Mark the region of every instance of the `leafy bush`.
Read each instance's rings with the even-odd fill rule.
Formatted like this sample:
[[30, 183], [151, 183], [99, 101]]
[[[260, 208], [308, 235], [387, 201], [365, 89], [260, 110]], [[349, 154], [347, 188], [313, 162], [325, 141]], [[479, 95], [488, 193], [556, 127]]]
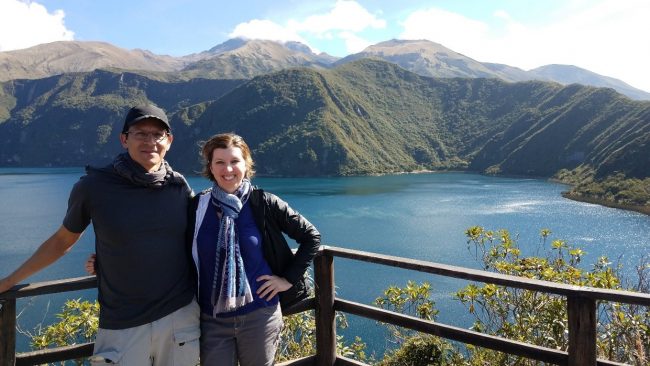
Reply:
[[[484, 270], [528, 278], [584, 286], [612, 289], [624, 289], [647, 293], [650, 289], [650, 265], [643, 263], [637, 267], [637, 283], [625, 286], [618, 275], [619, 268], [613, 268], [607, 257], [601, 257], [588, 271], [579, 267], [584, 253], [582, 249], [571, 246], [563, 240], [549, 240], [552, 231], [545, 229], [540, 231], [540, 245], [544, 252], [541, 256], [523, 256], [516, 242], [507, 230], [490, 231], [476, 225], [466, 231], [468, 248], [483, 265]], [[456, 296], [475, 319], [472, 330], [513, 340], [566, 351], [568, 347], [566, 299], [554, 295], [488, 284], [470, 284], [457, 292]], [[402, 329], [392, 325], [386, 325], [390, 331], [392, 340], [399, 348], [387, 351], [385, 358], [377, 366], [408, 365], [463, 365], [467, 366], [500, 365], [540, 365], [540, 362], [470, 345], [459, 345], [440, 338]], [[597, 347], [598, 357], [641, 366], [650, 363], [650, 313], [647, 307], [606, 302], [601, 302], [599, 306]], [[431, 287], [427, 282], [419, 285], [409, 281], [405, 287], [390, 286], [375, 302], [379, 307], [433, 321], [438, 313], [430, 297]]]
[[[276, 362], [283, 362], [316, 354], [316, 343], [315, 320], [314, 311], [308, 311], [284, 317], [284, 326], [281, 332], [280, 339], [280, 343], [276, 355]], [[358, 336], [353, 343], [347, 345], [343, 336], [337, 334], [337, 351], [340, 355], [361, 361], [368, 360], [365, 352], [366, 346]], [[343, 329], [348, 327], [346, 316], [343, 313], [337, 312], [335, 319], [338, 329]]]
[[[389, 329], [391, 336], [390, 342], [394, 343], [398, 348], [386, 351], [383, 360], [376, 364], [382, 366], [395, 366], [399, 365], [410, 366], [443, 365], [460, 365], [463, 356], [454, 349], [449, 342], [441, 338], [401, 328], [391, 324], [383, 324]], [[384, 291], [383, 295], [375, 300], [375, 304], [380, 308], [429, 320], [434, 321], [439, 311], [435, 307], [435, 303], [431, 298], [431, 285], [426, 282], [419, 285], [409, 280], [405, 287], [391, 286]]]
[[[51, 347], [60, 347], [70, 345], [81, 344], [94, 341], [97, 332], [98, 324], [99, 305], [97, 301], [91, 302], [78, 299], [73, 299], [65, 302], [60, 313], [56, 315], [59, 321], [44, 328], [37, 328], [36, 333], [31, 336], [31, 345], [33, 349], [43, 349]], [[83, 358], [71, 361], [77, 365], [84, 365], [85, 361]]]
[[[554, 349], [567, 350], [568, 346], [566, 304], [564, 298], [537, 292], [487, 284], [481, 285], [471, 284], [457, 292], [458, 299], [467, 306], [469, 312], [475, 316], [474, 330]], [[574, 285], [611, 289], [624, 289], [618, 275], [619, 268], [613, 268], [607, 257], [600, 257], [589, 271], [578, 267], [584, 253], [582, 249], [573, 247], [561, 240], [551, 240], [550, 251], [543, 257], [523, 257], [519, 248], [507, 230], [487, 231], [480, 227], [472, 227], [466, 231], [469, 247], [483, 264], [485, 269], [499, 273]], [[650, 348], [650, 312], [642, 307], [601, 301], [599, 308], [597, 350], [599, 356], [613, 361], [632, 363], [638, 365], [647, 365]], [[524, 361], [518, 357], [469, 346], [471, 365], [481, 364], [481, 360], [487, 360], [500, 365], [538, 365], [536, 361]], [[625, 289], [635, 291], [648, 291], [648, 273], [650, 267], [644, 264], [638, 268], [639, 282]], [[542, 243], [546, 242], [551, 232], [545, 228], [541, 233]]]
[[62, 312], [56, 315], [59, 321], [40, 330], [32, 337], [31, 343], [33, 348], [40, 349], [46, 348], [50, 346], [64, 346], [85, 343], [93, 341], [97, 332], [99, 308], [97, 301], [91, 302], [78, 299], [66, 301], [62, 308]]
[[389, 354], [380, 362], [375, 365], [381, 366], [415, 366], [442, 365], [441, 360], [442, 352], [440, 346], [440, 340], [436, 337], [424, 335], [416, 335], [406, 340], [398, 350]]

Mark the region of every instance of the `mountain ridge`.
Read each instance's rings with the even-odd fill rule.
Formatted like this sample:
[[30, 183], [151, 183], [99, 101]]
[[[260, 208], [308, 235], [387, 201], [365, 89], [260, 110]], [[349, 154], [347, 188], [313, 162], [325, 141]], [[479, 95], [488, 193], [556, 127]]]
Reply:
[[[611, 87], [635, 100], [650, 100], [650, 93], [633, 87], [619, 80], [570, 65], [548, 65], [527, 71], [507, 65], [477, 61], [434, 42], [423, 40], [391, 40], [372, 45], [361, 52], [338, 59], [326, 54], [316, 54], [306, 46], [297, 42], [280, 43], [275, 41], [230, 39], [206, 51], [179, 57], [161, 56], [142, 50], [126, 50], [101, 42], [62, 41], [33, 47], [24, 50], [0, 52], [0, 69], [5, 70], [0, 76], [0, 81], [25, 78], [32, 79], [68, 72], [78, 72], [91, 71], [98, 68], [112, 68], [139, 72], [150, 77], [171, 80], [178, 79], [207, 78], [248, 79], [263, 74], [293, 67], [303, 67], [328, 68], [365, 57], [372, 57], [395, 63], [408, 70], [424, 76], [441, 77], [494, 77], [513, 82], [529, 80], [555, 81], [564, 84], [578, 83], [601, 87]], [[63, 51], [51, 51], [52, 46], [60, 46], [71, 52], [72, 44], [81, 50], [74, 63], [69, 64], [55, 57]], [[93, 52], [92, 45], [102, 45], [97, 52]], [[84, 67], [82, 60], [88, 60]]]
[[645, 178], [650, 164], [647, 143], [650, 139], [650, 102], [633, 101], [610, 89], [534, 81], [512, 83], [490, 78], [434, 78], [421, 76], [382, 60], [362, 59], [332, 69], [294, 68], [258, 76], [249, 80], [197, 79], [172, 83], [153, 79], [134, 73], [108, 71], [68, 74], [37, 80], [20, 80], [1, 83], [0, 106], [10, 115], [0, 126], [0, 162], [7, 166], [75, 166], [109, 160], [122, 149], [117, 142], [124, 112], [133, 104], [145, 101], [156, 103], [168, 111], [175, 136], [173, 152], [169, 156], [170, 162], [182, 172], [200, 171], [197, 142], [219, 132], [236, 132], [248, 140], [258, 165], [258, 174], [266, 176], [329, 176], [379, 174], [409, 171], [458, 169], [492, 173], [550, 176], [561, 169], [572, 169], [583, 164], [592, 165], [599, 175], [616, 171]]

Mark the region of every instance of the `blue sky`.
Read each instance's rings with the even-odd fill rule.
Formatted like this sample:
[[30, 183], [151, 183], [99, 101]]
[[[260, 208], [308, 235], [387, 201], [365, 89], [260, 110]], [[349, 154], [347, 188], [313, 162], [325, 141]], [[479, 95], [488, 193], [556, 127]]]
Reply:
[[7, 51], [59, 40], [104, 41], [126, 49], [146, 49], [155, 53], [179, 56], [204, 51], [233, 37], [301, 41], [316, 51], [342, 56], [357, 52], [372, 44], [391, 39], [428, 39], [479, 61], [502, 63], [528, 70], [545, 64], [571, 64], [608, 76], [620, 79], [637, 88], [650, 91], [650, 21], [650, 1], [643, 0], [337, 0], [218, 1], [214, 0], [0, 0], [0, 51]]

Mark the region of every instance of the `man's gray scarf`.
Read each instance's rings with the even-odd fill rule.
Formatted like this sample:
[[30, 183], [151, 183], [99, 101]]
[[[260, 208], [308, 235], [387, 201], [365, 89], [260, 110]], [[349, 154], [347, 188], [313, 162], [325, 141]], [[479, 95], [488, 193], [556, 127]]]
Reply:
[[163, 160], [159, 169], [154, 172], [148, 172], [139, 164], [132, 159], [128, 153], [122, 153], [117, 156], [112, 163], [115, 170], [118, 174], [134, 184], [150, 188], [157, 188], [162, 187], [168, 184], [177, 184], [189, 186], [183, 175], [174, 171], [167, 162]]

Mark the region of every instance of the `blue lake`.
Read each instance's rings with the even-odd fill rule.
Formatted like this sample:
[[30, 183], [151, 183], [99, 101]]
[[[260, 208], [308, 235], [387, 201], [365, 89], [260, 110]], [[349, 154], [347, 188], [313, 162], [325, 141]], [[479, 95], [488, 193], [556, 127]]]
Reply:
[[[434, 173], [362, 177], [330, 178], [256, 178], [253, 183], [280, 196], [317, 226], [322, 235], [323, 244], [448, 264], [479, 268], [479, 264], [468, 250], [464, 231], [475, 224], [494, 230], [505, 228], [517, 237], [524, 254], [534, 255], [540, 252], [540, 229], [547, 228], [551, 230], [550, 240], [561, 239], [586, 251], [582, 264], [588, 269], [600, 256], [607, 256], [614, 263], [621, 263], [626, 274], [631, 276], [635, 267], [649, 251], [650, 216], [568, 200], [559, 195], [567, 186], [536, 179], [498, 178], [465, 173]], [[64, 214], [70, 189], [82, 173], [82, 169], [18, 169], [0, 168], [0, 276], [5, 276], [30, 255], [38, 245], [59, 227]], [[405, 285], [408, 279], [431, 282], [435, 292], [433, 297], [440, 312], [438, 320], [452, 325], [468, 326], [472, 321], [462, 305], [453, 299], [453, 293], [467, 283], [435, 276], [342, 259], [335, 259], [335, 274], [338, 297], [370, 304], [388, 285]], [[89, 230], [69, 253], [52, 266], [30, 278], [29, 282], [80, 276], [84, 276], [83, 264], [88, 254], [94, 252], [94, 234]], [[22, 328], [29, 331], [44, 318], [44, 309], [50, 304], [45, 321], [51, 321], [65, 298], [77, 297], [94, 298], [95, 290], [21, 300], [17, 310], [25, 309], [18, 321]], [[350, 327], [344, 333], [348, 339], [360, 334], [373, 351], [381, 352], [385, 345], [381, 328], [374, 322], [350, 317]], [[189, 177], [190, 184], [197, 191], [209, 186], [208, 180], [198, 177]], [[19, 351], [29, 350], [26, 337], [19, 336]]]

